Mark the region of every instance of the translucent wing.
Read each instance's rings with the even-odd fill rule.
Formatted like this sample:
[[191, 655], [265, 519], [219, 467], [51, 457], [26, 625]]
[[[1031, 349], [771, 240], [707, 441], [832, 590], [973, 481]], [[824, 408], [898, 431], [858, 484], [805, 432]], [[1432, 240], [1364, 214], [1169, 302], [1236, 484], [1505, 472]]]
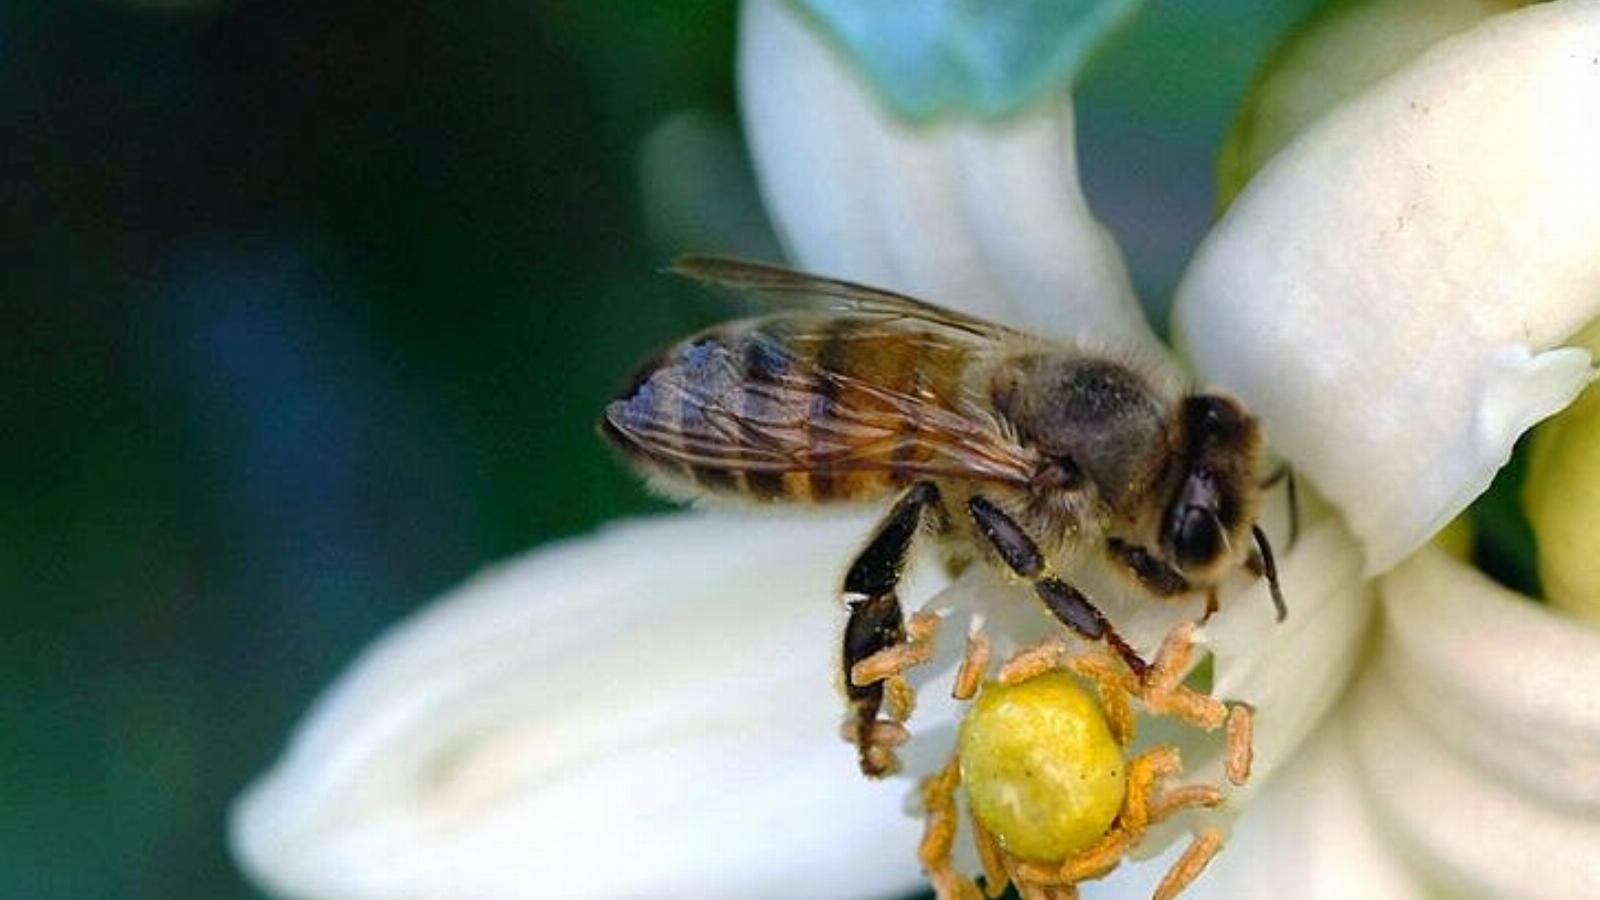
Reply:
[[707, 284], [760, 297], [804, 302], [841, 311], [875, 316], [907, 318], [989, 339], [996, 339], [1015, 332], [1000, 325], [893, 292], [856, 283], [809, 274], [767, 264], [721, 257], [692, 255], [678, 258], [667, 271]]
[[962, 383], [969, 364], [992, 346], [968, 333], [928, 327], [920, 317], [914, 319], [868, 314], [780, 314], [687, 341], [642, 373], [631, 393], [610, 404], [605, 430], [639, 460], [665, 473], [688, 476], [709, 487], [733, 473], [804, 474], [825, 477], [878, 472], [884, 485], [932, 476], [1026, 484], [1037, 462], [998, 419], [970, 398]]

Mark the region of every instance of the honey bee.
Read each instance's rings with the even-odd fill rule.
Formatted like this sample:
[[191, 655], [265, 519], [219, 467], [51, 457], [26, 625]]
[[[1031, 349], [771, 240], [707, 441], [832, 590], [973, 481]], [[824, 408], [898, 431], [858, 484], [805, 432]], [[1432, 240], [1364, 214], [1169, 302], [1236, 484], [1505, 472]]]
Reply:
[[1196, 391], [1130, 363], [1131, 356], [1085, 345], [1053, 342], [888, 291], [755, 263], [707, 257], [679, 259], [672, 272], [781, 304], [772, 313], [715, 327], [682, 341], [645, 366], [605, 412], [600, 429], [652, 481], [677, 496], [728, 495], [772, 503], [894, 502], [847, 570], [841, 590], [848, 611], [841, 661], [863, 772], [883, 774], [883, 759], [869, 751], [885, 698], [884, 679], [862, 683], [850, 673], [860, 662], [907, 641], [907, 624], [896, 589], [915, 538], [926, 531], [955, 559], [980, 559], [1028, 583], [1047, 612], [1085, 639], [1105, 641], [1140, 678], [1150, 668], [1093, 602], [1058, 569], [1072, 551], [1099, 548], [1114, 569], [1161, 598], [1206, 592], [1212, 610], [1218, 581], [1241, 566], [1268, 578], [1280, 621], [1285, 613], [1269, 542], [1256, 521], [1263, 439], [1258, 422], [1237, 400], [1219, 393]]

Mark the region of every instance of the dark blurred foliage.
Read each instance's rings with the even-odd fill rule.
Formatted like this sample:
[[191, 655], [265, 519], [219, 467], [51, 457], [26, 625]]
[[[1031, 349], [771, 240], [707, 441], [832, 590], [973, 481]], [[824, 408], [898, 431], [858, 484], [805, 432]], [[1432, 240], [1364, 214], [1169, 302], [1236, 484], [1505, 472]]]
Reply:
[[[637, 178], [639, 144], [663, 115], [692, 107], [733, 125], [733, 0], [397, 0], [307, 3], [44, 0], [0, 6], [0, 544], [0, 896], [33, 898], [250, 896], [224, 855], [226, 803], [273, 758], [316, 693], [382, 628], [488, 561], [653, 505], [595, 439], [591, 423], [604, 398], [651, 347], [717, 313], [654, 274], [664, 253], [647, 241]], [[1082, 127], [1086, 180], [1152, 297], [1165, 294], [1210, 214], [1209, 161], [1249, 73], [1305, 4], [1232, 1], [1206, 16], [1177, 1], [1157, 4], [1098, 59], [1085, 82]]]
[[0, 249], [4, 286], [0, 309], [0, 418], [8, 436], [0, 446], [0, 584], [7, 620], [0, 637], [0, 893], [7, 897], [216, 896], [246, 893], [223, 854], [225, 803], [273, 755], [315, 693], [377, 631], [485, 562], [648, 503], [596, 443], [591, 423], [603, 399], [654, 341], [697, 323], [693, 307], [667, 301], [637, 215], [634, 151], [657, 117], [685, 105], [731, 114], [732, 5], [724, 2], [384, 2], [235, 4], [178, 12], [102, 2], [8, 6], [0, 23]]

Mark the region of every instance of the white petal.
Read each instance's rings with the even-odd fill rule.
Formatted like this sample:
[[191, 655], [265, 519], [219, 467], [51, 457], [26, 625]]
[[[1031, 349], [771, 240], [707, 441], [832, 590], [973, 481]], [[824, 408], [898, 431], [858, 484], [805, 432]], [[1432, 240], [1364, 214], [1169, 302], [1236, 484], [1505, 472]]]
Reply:
[[802, 520], [688, 515], [609, 528], [601, 535], [542, 550], [487, 572], [384, 637], [317, 704], [282, 759], [235, 807], [232, 827], [233, 852], [254, 879], [277, 894], [305, 898], [848, 897], [891, 895], [920, 884], [915, 855], [919, 825], [900, 811], [904, 782], [866, 784], [854, 772], [853, 754], [836, 736], [842, 709], [832, 672], [841, 612], [833, 600], [838, 572], [871, 523], [858, 517]]
[[1219, 157], [1219, 187], [1226, 200], [1236, 193], [1263, 162], [1319, 116], [1407, 64], [1432, 43], [1472, 27], [1487, 18], [1525, 4], [1522, 0], [1358, 0], [1324, 5], [1278, 49], [1251, 89]]
[[1566, 405], [1591, 376], [1586, 352], [1556, 348], [1600, 310], [1600, 180], [1593, 177], [1600, 137], [1600, 2], [1563, 0], [1500, 16], [1431, 48], [1418, 60], [1314, 124], [1260, 171], [1202, 247], [1180, 288], [1173, 319], [1199, 371], [1240, 395], [1263, 416], [1272, 439], [1345, 515], [1366, 548], [1368, 571], [1382, 571], [1422, 543], [1485, 487], [1526, 427]]
[[1373, 587], [1361, 577], [1362, 558], [1359, 546], [1336, 516], [1328, 515], [1302, 535], [1299, 542], [1280, 562], [1280, 579], [1290, 610], [1287, 620], [1278, 624], [1264, 582], [1228, 598], [1226, 608], [1206, 630], [1216, 660], [1212, 692], [1219, 697], [1251, 703], [1256, 708], [1255, 759], [1252, 781], [1241, 794], [1249, 794], [1268, 784], [1274, 771], [1288, 761], [1340, 697], [1362, 657], [1375, 605]]
[[1415, 865], [1447, 894], [1479, 897], [1592, 898], [1600, 879], [1600, 661], [1600, 629], [1563, 616], [1503, 588], [1444, 553], [1429, 547], [1382, 580], [1385, 638], [1377, 665], [1354, 697], [1351, 724], [1367, 796], [1384, 825], [1394, 830]]
[[1234, 831], [1230, 843], [1196, 896], [1241, 899], [1283, 897], [1285, 885], [1294, 885], [1294, 895], [1309, 900], [1342, 900], [1346, 898], [1401, 900], [1429, 897], [1429, 892], [1404, 866], [1393, 847], [1369, 819], [1361, 797], [1351, 790], [1349, 751], [1342, 736], [1349, 726], [1337, 715], [1330, 718], [1301, 755], [1269, 786]]
[[810, 270], [890, 288], [1048, 335], [1100, 334], [1150, 350], [1157, 346], [1134, 298], [1127, 272], [1111, 238], [1093, 217], [1078, 183], [1071, 100], [1065, 94], [1015, 117], [996, 121], [955, 118], [920, 127], [895, 118], [821, 35], [783, 0], [747, 0], [743, 9], [739, 54], [741, 106], [765, 201], [795, 264]]
[[[1302, 752], [1267, 785], [1234, 827], [1220, 854], [1184, 895], [1185, 900], [1271, 900], [1291, 896], [1299, 900], [1421, 900], [1435, 895], [1404, 865], [1403, 858], [1372, 819], [1361, 793], [1353, 788], [1356, 769], [1347, 743], [1348, 721], [1337, 712], [1314, 733]], [[1182, 840], [1157, 857], [1123, 866], [1102, 885], [1085, 890], [1085, 896], [1101, 898], [1146, 898], [1188, 842]]]

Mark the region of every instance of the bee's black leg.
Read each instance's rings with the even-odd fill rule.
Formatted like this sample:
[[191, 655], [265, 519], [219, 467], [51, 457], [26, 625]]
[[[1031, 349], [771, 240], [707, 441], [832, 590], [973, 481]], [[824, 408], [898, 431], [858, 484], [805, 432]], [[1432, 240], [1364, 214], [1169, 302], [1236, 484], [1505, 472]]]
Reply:
[[856, 664], [905, 640], [905, 621], [896, 590], [913, 541], [922, 524], [925, 511], [939, 503], [939, 490], [929, 481], [912, 486], [883, 519], [871, 540], [850, 565], [842, 588], [850, 612], [842, 643], [843, 684], [855, 718], [854, 734], [863, 774], [875, 777], [887, 774], [893, 763], [872, 741], [878, 714], [883, 705], [885, 688], [883, 681], [857, 686], [850, 675]]
[[1119, 654], [1133, 672], [1142, 679], [1150, 667], [1119, 634], [1095, 605], [1082, 592], [1049, 572], [1036, 542], [1009, 515], [983, 496], [973, 496], [968, 503], [968, 510], [979, 530], [1003, 561], [1018, 575], [1031, 581], [1037, 596], [1056, 618], [1082, 636], [1091, 640], [1103, 640]]
[[1270, 543], [1264, 531], [1258, 526], [1252, 526], [1252, 533], [1257, 545], [1256, 549], [1247, 559], [1246, 565], [1253, 572], [1267, 579], [1270, 593], [1275, 608], [1277, 621], [1282, 622], [1287, 616], [1287, 608], [1279, 580], [1276, 563]]
[[1107, 541], [1106, 548], [1112, 559], [1136, 577], [1145, 589], [1158, 596], [1167, 597], [1180, 596], [1191, 591], [1192, 587], [1184, 576], [1156, 557], [1143, 547], [1114, 538]]
[[1287, 463], [1283, 463], [1261, 483], [1260, 487], [1264, 490], [1273, 487], [1280, 481], [1285, 481], [1287, 507], [1290, 520], [1287, 549], [1292, 550], [1298, 541], [1300, 522], [1297, 488], [1293, 470]]

